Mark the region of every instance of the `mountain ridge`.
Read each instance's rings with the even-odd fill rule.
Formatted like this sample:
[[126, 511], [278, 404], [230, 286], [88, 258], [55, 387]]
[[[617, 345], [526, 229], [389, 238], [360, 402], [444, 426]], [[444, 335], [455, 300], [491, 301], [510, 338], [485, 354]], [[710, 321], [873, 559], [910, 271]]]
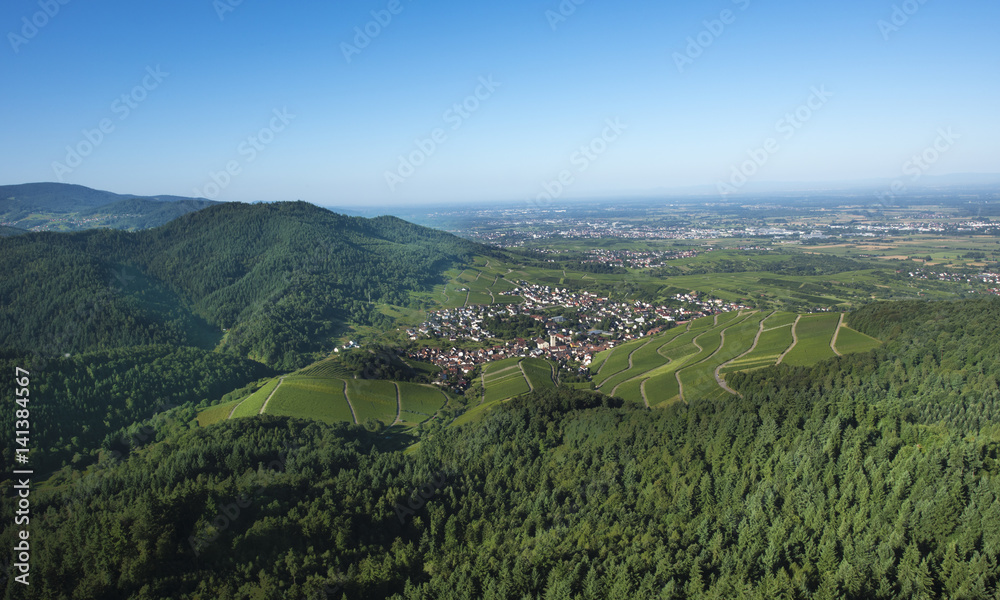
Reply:
[[0, 185], [0, 223], [22, 229], [74, 231], [97, 227], [133, 230], [158, 226], [184, 214], [202, 209], [220, 203], [203, 198], [191, 198], [169, 195], [143, 196], [132, 194], [121, 194], [89, 188], [81, 185], [50, 182]]
[[[332, 347], [349, 324], [388, 326], [392, 320], [379, 312], [379, 305], [412, 305], [411, 292], [429, 291], [451, 267], [493, 250], [466, 240], [391, 217], [347, 217], [302, 201], [264, 204], [221, 203], [188, 214], [155, 228], [133, 232], [104, 229], [65, 233], [39, 232], [0, 239], [0, 267], [12, 275], [0, 284], [0, 347], [31, 349], [38, 337], [63, 341], [49, 350], [58, 353], [155, 343], [218, 347], [275, 367], [298, 368]], [[60, 330], [73, 326], [75, 334], [59, 336]]]

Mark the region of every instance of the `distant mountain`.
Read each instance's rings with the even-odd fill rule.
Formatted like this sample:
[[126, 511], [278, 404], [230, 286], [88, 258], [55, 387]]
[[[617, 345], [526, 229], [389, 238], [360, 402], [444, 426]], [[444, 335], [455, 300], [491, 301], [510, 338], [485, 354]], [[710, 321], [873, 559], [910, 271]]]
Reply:
[[303, 202], [250, 205], [235, 203], [218, 204], [183, 216], [157, 228], [135, 232], [95, 230], [73, 233], [36, 233], [0, 239], [0, 268], [6, 275], [0, 282], [0, 347], [21, 351], [39, 350], [49, 355], [149, 344], [172, 344], [224, 349], [281, 368], [301, 367], [319, 352], [328, 351], [349, 323], [382, 326], [392, 321], [378, 310], [381, 304], [419, 306], [410, 293], [430, 290], [449, 268], [492, 250], [446, 233], [414, 225], [391, 216], [368, 219], [340, 215]]
[[74, 231], [93, 228], [108, 228], [132, 230], [156, 227], [182, 215], [202, 209], [217, 203], [209, 200], [169, 196], [140, 197], [90, 189], [84, 186], [56, 183], [30, 183], [17, 185], [0, 186], [0, 223], [22, 229], [65, 231]]

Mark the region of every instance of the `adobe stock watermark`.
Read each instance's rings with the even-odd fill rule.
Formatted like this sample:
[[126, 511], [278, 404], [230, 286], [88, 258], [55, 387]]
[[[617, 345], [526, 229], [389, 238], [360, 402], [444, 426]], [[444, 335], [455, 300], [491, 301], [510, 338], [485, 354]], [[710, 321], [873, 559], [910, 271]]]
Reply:
[[271, 118], [267, 126], [262, 128], [256, 133], [249, 136], [239, 143], [236, 149], [237, 154], [244, 159], [243, 163], [238, 159], [233, 159], [227, 162], [223, 169], [219, 171], [209, 171], [208, 176], [210, 181], [201, 187], [193, 190], [195, 197], [202, 197], [213, 200], [219, 196], [222, 191], [229, 187], [235, 177], [243, 173], [243, 164], [249, 164], [255, 161], [261, 152], [276, 139], [278, 133], [282, 133], [296, 116], [289, 113], [287, 107], [280, 109], [273, 109]]
[[213, 7], [220, 21], [220, 22], [225, 20], [227, 14], [233, 12], [242, 4], [244, 0], [213, 0]]
[[61, 7], [69, 4], [71, 0], [40, 0], [36, 3], [40, 9], [29, 16], [22, 17], [19, 33], [13, 31], [8, 33], [8, 39], [15, 54], [19, 54], [21, 47], [28, 44], [46, 26], [61, 12]]
[[[920, 152], [911, 156], [902, 165], [902, 174], [909, 177], [910, 183], [915, 183], [937, 163], [941, 157], [952, 149], [961, 136], [948, 127], [947, 129], [940, 128], [936, 131], [937, 135], [933, 142]], [[892, 200], [899, 194], [906, 192], [907, 188], [903, 177], [899, 177], [892, 182], [888, 191], [880, 193], [877, 197], [882, 201]]]
[[890, 38], [890, 34], [898, 32], [904, 26], [908, 23], [911, 17], [915, 15], [928, 0], [906, 0], [900, 5], [892, 4], [892, 12], [888, 20], [881, 19], [877, 22], [877, 26], [883, 37], [884, 41], [888, 42]]
[[[261, 484], [255, 491], [243, 493], [231, 503], [221, 506], [217, 514], [205, 529], [200, 532], [195, 531], [188, 539], [189, 545], [196, 556], [200, 556], [201, 552], [219, 537], [220, 533], [228, 529], [230, 525], [239, 519], [241, 515], [241, 510], [250, 507], [255, 497], [259, 496], [267, 487]], [[277, 473], [285, 472], [289, 456], [300, 449], [299, 445], [285, 443], [285, 449], [280, 452], [278, 459], [270, 462], [267, 466]]]
[[554, 10], [550, 9], [545, 11], [545, 16], [552, 30], [556, 31], [558, 25], [567, 21], [569, 17], [576, 13], [577, 7], [585, 3], [587, 0], [562, 0]]
[[605, 126], [600, 135], [594, 137], [586, 144], [581, 145], [569, 158], [569, 162], [575, 169], [565, 169], [560, 171], [554, 179], [542, 183], [543, 191], [535, 196], [534, 201], [536, 207], [560, 197], [564, 192], [576, 182], [576, 176], [585, 173], [593, 164], [596, 160], [606, 153], [612, 144], [617, 141], [628, 128], [626, 124], [622, 123], [619, 117], [605, 119]]
[[373, 42], [392, 22], [395, 16], [399, 15], [405, 8], [401, 0], [389, 0], [384, 9], [370, 11], [371, 19], [362, 26], [355, 26], [355, 35], [352, 40], [353, 44], [342, 42], [339, 47], [347, 63], [352, 62], [352, 57], [359, 54]]
[[[66, 154], [63, 162], [55, 161], [52, 164], [53, 171], [60, 182], [64, 182], [64, 177], [80, 167], [85, 159], [95, 152], [116, 129], [116, 124], [112, 118], [107, 117], [100, 120], [95, 128], [81, 130], [82, 139], [75, 144], [65, 146]], [[110, 106], [111, 113], [118, 116], [118, 121], [124, 121], [146, 100], [151, 92], [159, 87], [170, 73], [164, 72], [159, 65], [155, 67], [146, 66], [146, 74], [141, 81], [128, 92], [115, 99]]]
[[[425, 137], [419, 137], [414, 140], [415, 149], [404, 155], [398, 155], [398, 165], [394, 171], [386, 170], [383, 175], [390, 192], [395, 192], [396, 188], [410, 177], [436, 152], [439, 147], [448, 141], [448, 131], [444, 128], [436, 127]], [[456, 102], [442, 114], [442, 119], [452, 132], [459, 130], [468, 119], [479, 110], [484, 102], [491, 98], [496, 91], [502, 84], [493, 80], [493, 75], [478, 78], [479, 84], [470, 95], [460, 102]]]
[[[721, 179], [717, 181], [717, 190], [723, 196], [736, 192], [740, 189], [769, 161], [770, 157], [779, 152], [781, 148], [781, 144], [776, 137], [768, 137], [759, 147], [747, 150], [748, 159], [737, 165], [733, 165], [728, 182]], [[818, 87], [813, 86], [809, 97], [793, 111], [787, 113], [775, 123], [775, 131], [785, 141], [791, 141], [802, 127], [821, 109], [827, 104], [834, 94], [826, 89], [825, 84]]]
[[[697, 34], [686, 38], [687, 44], [683, 53], [675, 51], [672, 56], [679, 73], [683, 74], [686, 67], [692, 65], [718, 38], [722, 36], [728, 27], [736, 22], [738, 13], [728, 8], [721, 11], [717, 19], [703, 20], [703, 29]], [[741, 11], [745, 11], [751, 4], [751, 0], [731, 0]]]

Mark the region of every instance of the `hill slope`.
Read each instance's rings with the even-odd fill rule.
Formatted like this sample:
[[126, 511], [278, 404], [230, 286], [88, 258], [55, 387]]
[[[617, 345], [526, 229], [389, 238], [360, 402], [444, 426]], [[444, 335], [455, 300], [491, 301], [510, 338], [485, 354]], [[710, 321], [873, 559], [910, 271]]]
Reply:
[[30, 183], [26, 184], [0, 186], [0, 222], [25, 229], [72, 231], [101, 227], [130, 230], [141, 229], [162, 225], [184, 214], [202, 209], [217, 203], [209, 200], [169, 196], [139, 197], [130, 195], [122, 195], [75, 185], [56, 183]]
[[161, 342], [213, 348], [224, 329], [223, 348], [277, 367], [294, 368], [311, 362], [304, 355], [330, 348], [331, 340], [349, 323], [385, 325], [389, 320], [377, 311], [377, 304], [407, 305], [410, 291], [425, 290], [441, 281], [443, 272], [486, 248], [445, 233], [419, 227], [391, 217], [368, 219], [339, 215], [305, 202], [260, 205], [220, 204], [184, 216], [158, 228], [139, 232], [96, 230], [67, 234], [39, 233], [0, 239], [0, 267], [8, 276], [0, 284], [0, 348], [40, 349], [51, 354]]

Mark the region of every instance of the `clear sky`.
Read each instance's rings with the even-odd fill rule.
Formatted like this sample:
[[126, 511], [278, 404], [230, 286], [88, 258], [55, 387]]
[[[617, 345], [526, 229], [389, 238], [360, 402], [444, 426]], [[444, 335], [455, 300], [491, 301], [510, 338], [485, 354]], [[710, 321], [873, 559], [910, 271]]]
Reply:
[[688, 186], [742, 185], [739, 170], [750, 181], [832, 181], [1000, 171], [1000, 4], [993, 0], [845, 0], [819, 3], [784, 0], [716, 0], [696, 3], [637, 0], [526, 0], [450, 2], [431, 0], [182, 0], [160, 1], [6, 0], [0, 7], [0, 116], [0, 184], [61, 180], [120, 193], [193, 195], [240, 201], [300, 199], [323, 205], [397, 204], [433, 201], [482, 201], [643, 193]]

